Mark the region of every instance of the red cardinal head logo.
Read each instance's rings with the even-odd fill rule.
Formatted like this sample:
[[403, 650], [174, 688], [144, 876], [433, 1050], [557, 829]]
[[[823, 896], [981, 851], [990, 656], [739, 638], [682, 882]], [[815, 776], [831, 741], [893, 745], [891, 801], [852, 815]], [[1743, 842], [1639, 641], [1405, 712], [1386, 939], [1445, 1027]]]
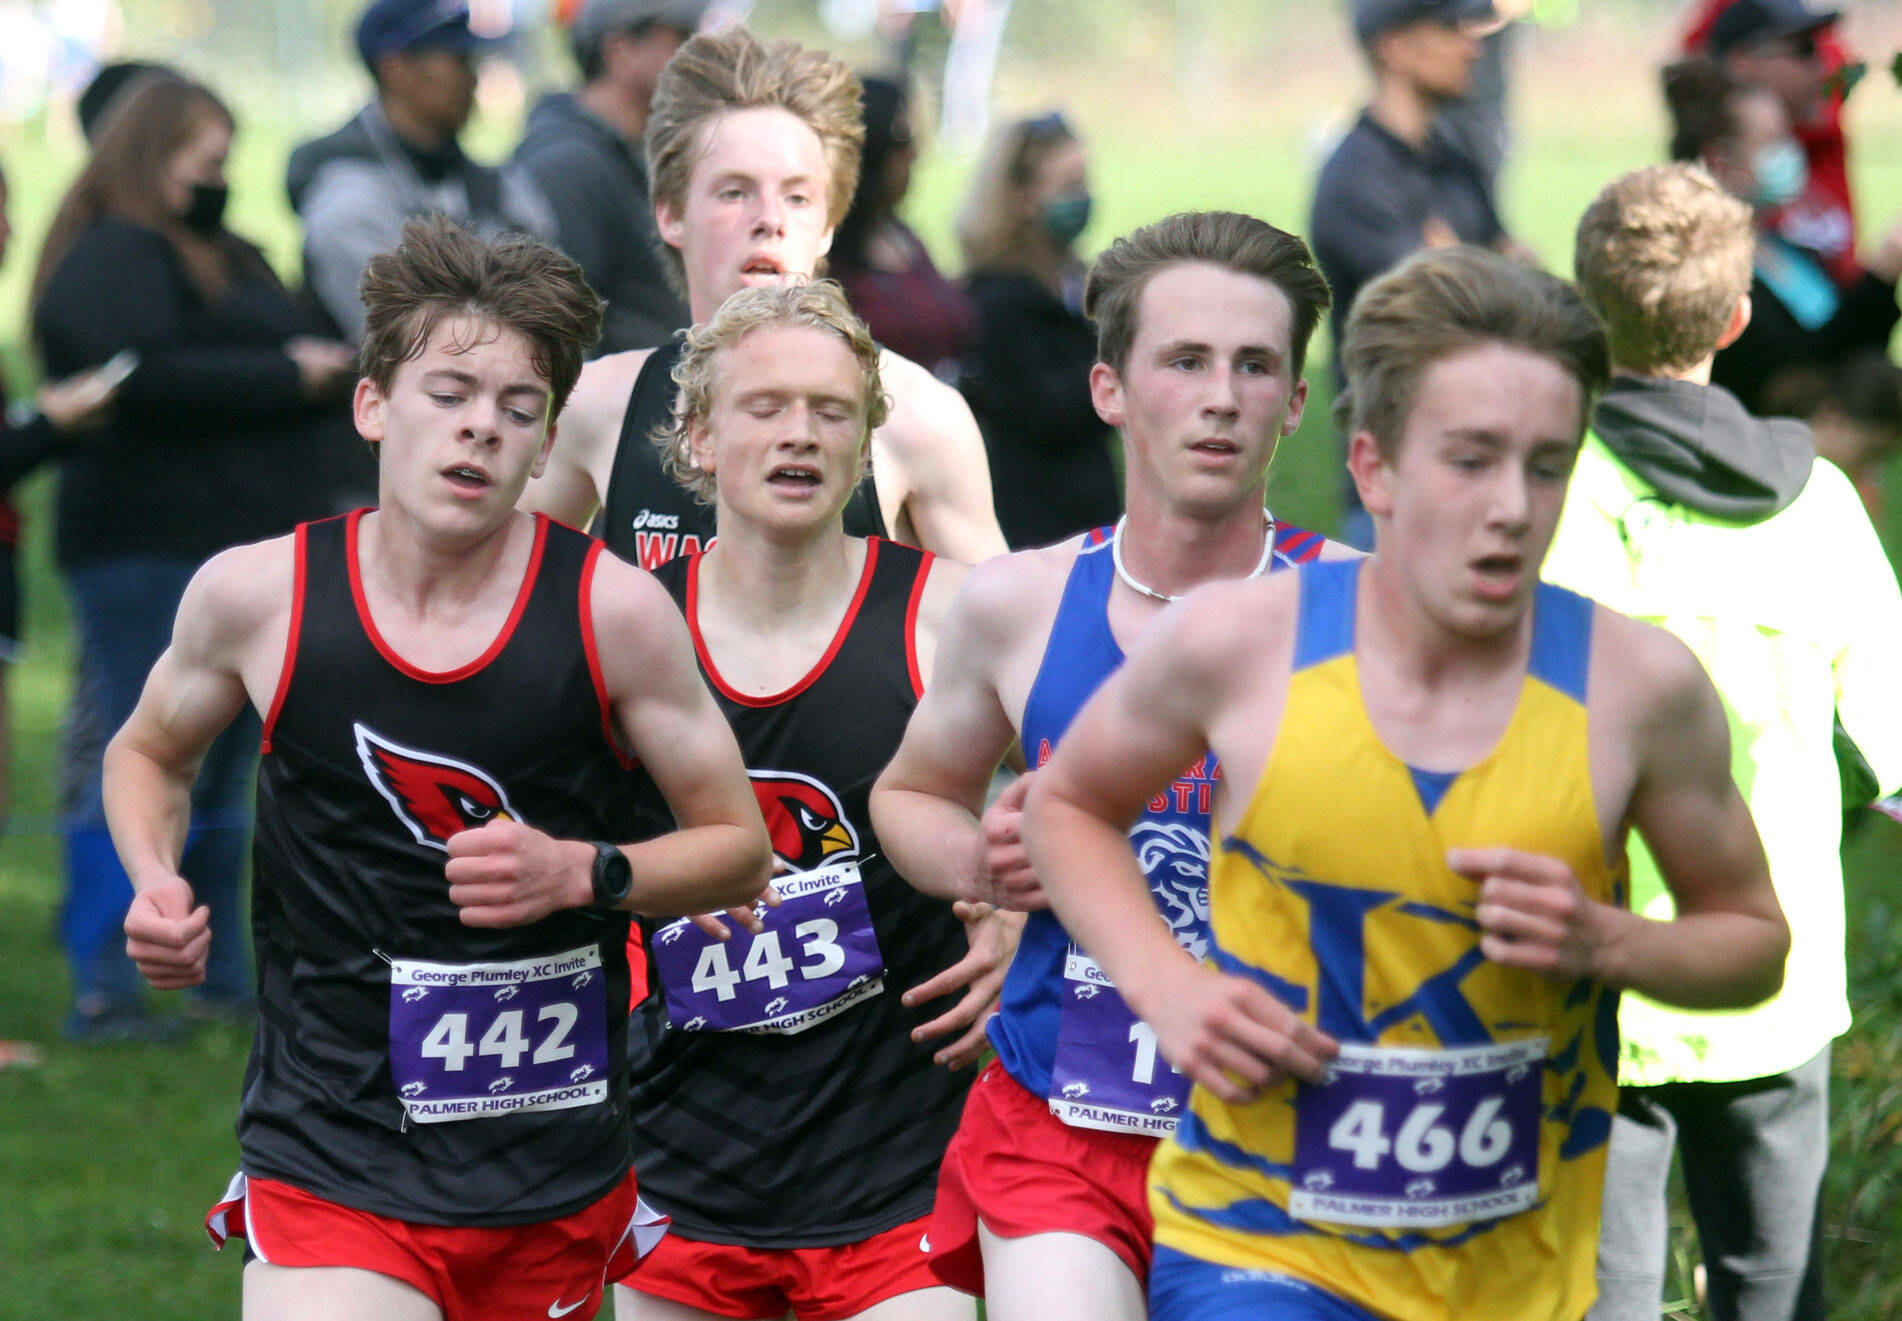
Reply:
[[449, 837], [499, 818], [520, 819], [497, 780], [470, 764], [395, 744], [358, 723], [354, 727], [359, 757], [370, 781], [421, 844], [445, 850]]
[[794, 772], [752, 772], [748, 772], [776, 855], [795, 871], [811, 870], [857, 856], [859, 840], [836, 795], [820, 781]]

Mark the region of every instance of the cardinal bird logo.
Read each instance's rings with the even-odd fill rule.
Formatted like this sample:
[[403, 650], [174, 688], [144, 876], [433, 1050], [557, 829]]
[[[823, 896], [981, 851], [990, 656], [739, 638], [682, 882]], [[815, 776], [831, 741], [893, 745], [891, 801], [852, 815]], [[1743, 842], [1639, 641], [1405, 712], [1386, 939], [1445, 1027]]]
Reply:
[[497, 780], [468, 763], [396, 744], [359, 723], [354, 728], [357, 749], [368, 779], [421, 844], [445, 851], [450, 836], [497, 819], [521, 820]]
[[763, 815], [775, 854], [795, 871], [808, 871], [858, 856], [859, 840], [837, 796], [823, 782], [792, 771], [751, 771], [752, 786]]

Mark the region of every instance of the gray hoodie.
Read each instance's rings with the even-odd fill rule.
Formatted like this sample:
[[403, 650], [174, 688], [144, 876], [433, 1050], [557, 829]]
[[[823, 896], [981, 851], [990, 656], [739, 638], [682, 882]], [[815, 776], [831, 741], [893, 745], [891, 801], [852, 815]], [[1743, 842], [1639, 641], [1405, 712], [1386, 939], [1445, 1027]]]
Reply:
[[669, 282], [653, 220], [645, 173], [637, 148], [565, 92], [544, 96], [532, 110], [513, 163], [528, 173], [554, 208], [559, 246], [582, 267], [590, 286], [608, 303], [599, 353], [652, 347], [689, 323], [687, 305]]
[[1668, 501], [1729, 522], [1758, 523], [1789, 505], [1806, 485], [1816, 456], [1808, 425], [1789, 418], [1762, 419], [1749, 414], [1735, 396], [1721, 388], [1677, 380], [1619, 375], [1614, 378], [1592, 417], [1592, 429], [1618, 459]]

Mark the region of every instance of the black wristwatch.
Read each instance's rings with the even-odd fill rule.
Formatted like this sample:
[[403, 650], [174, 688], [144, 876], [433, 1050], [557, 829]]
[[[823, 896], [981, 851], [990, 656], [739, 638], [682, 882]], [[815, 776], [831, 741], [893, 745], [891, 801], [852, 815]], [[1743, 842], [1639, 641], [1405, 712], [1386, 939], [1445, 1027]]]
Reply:
[[591, 843], [597, 854], [592, 869], [593, 911], [605, 913], [618, 910], [630, 891], [632, 883], [632, 868], [626, 856], [615, 844], [597, 841]]

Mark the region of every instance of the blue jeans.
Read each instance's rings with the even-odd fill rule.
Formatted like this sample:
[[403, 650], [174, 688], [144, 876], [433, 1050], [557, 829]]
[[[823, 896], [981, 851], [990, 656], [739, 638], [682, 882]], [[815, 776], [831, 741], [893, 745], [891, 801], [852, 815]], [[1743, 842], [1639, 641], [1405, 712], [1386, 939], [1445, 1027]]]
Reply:
[[[143, 983], [124, 951], [122, 926], [133, 892], [107, 832], [101, 789], [101, 762], [106, 744], [130, 716], [152, 667], [169, 642], [176, 609], [198, 561], [162, 556], [130, 556], [72, 566], [65, 574], [79, 650], [77, 680], [65, 731], [62, 772], [65, 809], [67, 885], [59, 929], [70, 965], [75, 1003], [93, 1009], [136, 1003]], [[191, 882], [197, 901], [210, 906], [213, 935], [206, 980], [196, 994], [213, 1001], [245, 1001], [253, 995], [242, 901], [242, 882], [251, 811], [250, 794], [261, 730], [257, 716], [248, 710], [215, 743], [203, 763], [192, 794], [192, 821], [181, 873]]]
[[1272, 1272], [1239, 1269], [1210, 1262], [1164, 1247], [1156, 1248], [1149, 1277], [1150, 1321], [1380, 1321], [1371, 1313], [1311, 1283]]

